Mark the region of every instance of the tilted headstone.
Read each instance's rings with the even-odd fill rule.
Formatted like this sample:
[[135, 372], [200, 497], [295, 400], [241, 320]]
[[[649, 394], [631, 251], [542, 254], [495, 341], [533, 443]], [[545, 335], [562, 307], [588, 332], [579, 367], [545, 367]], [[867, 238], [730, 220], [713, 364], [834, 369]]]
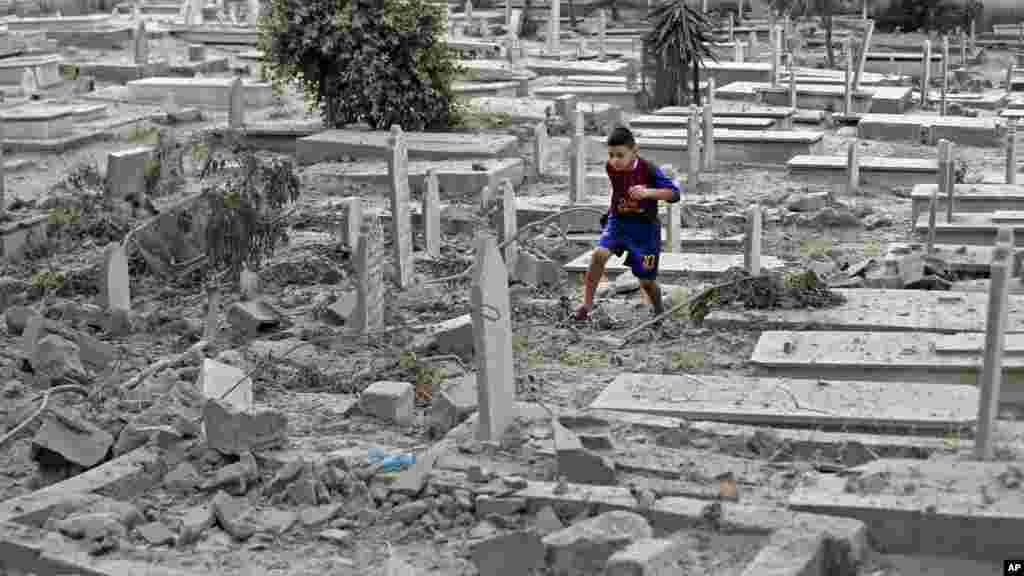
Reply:
[[518, 253], [517, 242], [509, 242], [515, 236], [518, 230], [517, 223], [517, 205], [515, 189], [510, 179], [505, 178], [501, 181], [502, 197], [501, 239], [502, 243], [509, 243], [503, 248], [503, 253], [506, 269], [512, 269], [515, 265]]
[[357, 302], [353, 325], [355, 330], [362, 333], [378, 330], [384, 326], [384, 286], [382, 272], [382, 263], [384, 251], [381, 245], [383, 233], [376, 214], [364, 215], [361, 223], [359, 243], [357, 251], [356, 266], [358, 270], [357, 287]]
[[243, 128], [245, 121], [245, 100], [243, 84], [240, 77], [235, 77], [231, 84], [229, 94], [229, 129], [236, 130]]
[[508, 271], [497, 248], [496, 240], [492, 234], [479, 233], [476, 240], [476, 252], [471, 293], [471, 300], [478, 395], [478, 425], [477, 438], [482, 441], [499, 441], [516, 417], [514, 362], [512, 344], [511, 310], [508, 283]]
[[388, 141], [389, 146], [388, 169], [392, 217], [391, 221], [395, 276], [394, 281], [400, 290], [406, 288], [411, 284], [412, 274], [412, 236], [409, 209], [409, 199], [408, 154], [406, 137], [400, 126], [392, 125]]
[[746, 271], [752, 276], [758, 276], [761, 272], [762, 217], [761, 205], [755, 204], [748, 209], [747, 216], [745, 241], [744, 264]]
[[131, 149], [109, 152], [107, 160], [106, 183], [106, 192], [110, 201], [119, 202], [131, 199], [141, 202], [146, 192], [146, 182], [145, 175], [147, 163], [152, 159], [153, 147], [139, 147]]
[[570, 203], [574, 204], [580, 202], [585, 194], [586, 187], [587, 157], [587, 143], [584, 131], [584, 112], [578, 108], [575, 112], [574, 133], [572, 141], [572, 159], [570, 165]]
[[549, 138], [545, 122], [540, 122], [534, 126], [534, 174], [538, 179], [546, 173], [549, 150]]
[[990, 267], [990, 280], [986, 322], [985, 345], [983, 350], [982, 373], [978, 383], [979, 389], [979, 407], [975, 439], [975, 458], [982, 460], [991, 460], [994, 455], [993, 435], [994, 429], [994, 421], [997, 416], [1004, 374], [1002, 358], [1004, 351], [1008, 310], [1008, 295], [1014, 256], [1014, 235], [1012, 227], [1001, 227], [997, 234], [996, 243]]
[[130, 272], [126, 249], [124, 245], [118, 242], [112, 242], [104, 249], [104, 263], [101, 274], [100, 290], [101, 306], [107, 311], [120, 310], [131, 310]]
[[139, 20], [135, 29], [133, 39], [133, 45], [134, 63], [138, 66], [146, 66], [149, 62], [149, 46], [145, 24], [145, 20]]
[[431, 168], [426, 171], [424, 192], [422, 202], [422, 214], [425, 251], [432, 258], [436, 259], [441, 257], [441, 207], [438, 175], [435, 169]]

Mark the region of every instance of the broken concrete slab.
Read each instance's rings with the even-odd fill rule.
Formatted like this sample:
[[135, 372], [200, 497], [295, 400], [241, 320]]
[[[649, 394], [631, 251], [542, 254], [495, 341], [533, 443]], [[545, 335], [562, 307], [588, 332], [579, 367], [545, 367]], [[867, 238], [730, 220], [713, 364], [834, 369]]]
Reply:
[[[845, 303], [825, 309], [783, 310], [746, 309], [741, 312], [726, 310], [714, 310], [703, 322], [710, 328], [757, 325], [759, 329], [799, 329], [811, 326], [821, 330], [888, 331], [911, 331], [945, 333], [984, 331], [984, 311], [987, 307], [987, 294], [904, 290], [835, 289], [847, 299]], [[1008, 303], [1007, 333], [1024, 332], [1024, 296], [1010, 295]]]
[[556, 576], [583, 576], [602, 572], [609, 558], [615, 553], [638, 540], [653, 537], [653, 531], [645, 518], [633, 512], [625, 511], [608, 511], [596, 517], [587, 519], [544, 537], [542, 541], [546, 549], [549, 567]]
[[[448, 160], [453, 159], [506, 157], [512, 155], [518, 144], [517, 136], [508, 135], [478, 135], [411, 132], [406, 134], [409, 157], [417, 159]], [[301, 165], [350, 158], [382, 158], [386, 156], [388, 131], [328, 130], [298, 140], [296, 144], [296, 158]]]
[[226, 316], [229, 323], [244, 334], [251, 335], [279, 326], [281, 320], [279, 314], [262, 299], [236, 302], [227, 309]]
[[[858, 380], [871, 376], [873, 380], [886, 382], [901, 393], [920, 394], [911, 390], [920, 386], [940, 386], [944, 389], [937, 394], [953, 397], [965, 394], [963, 402], [974, 402], [972, 389], [980, 375], [983, 333], [942, 334], [918, 332], [899, 332], [763, 331], [750, 360], [762, 375]], [[1024, 334], [1009, 334], [1003, 360], [1004, 380], [999, 402], [1024, 405]]]
[[582, 443], [576, 435], [556, 421], [551, 421], [553, 442], [556, 449], [557, 465], [558, 474], [572, 483], [594, 485], [616, 485], [615, 465], [608, 459], [600, 454], [596, 454], [584, 448]]
[[287, 441], [287, 419], [285, 415], [273, 410], [255, 410], [243, 412], [235, 410], [230, 406], [214, 400], [208, 400], [203, 409], [203, 424], [208, 446], [213, 449], [226, 454], [237, 454], [282, 447]]
[[32, 442], [32, 458], [42, 462], [51, 462], [53, 456], [85, 469], [92, 468], [107, 458], [114, 441], [113, 435], [87, 422], [57, 412], [53, 412], [43, 419], [43, 423]]
[[[730, 269], [743, 266], [743, 254], [687, 253], [662, 252], [658, 266], [659, 279], [676, 279], [693, 277], [702, 279], [719, 277]], [[588, 251], [563, 266], [564, 271], [581, 280], [589, 268], [592, 251]], [[606, 273], [610, 278], [626, 272], [630, 269], [625, 263], [626, 255], [613, 256], [607, 262]], [[781, 269], [785, 264], [776, 257], [763, 256], [761, 262], [764, 269], [768, 270]]]
[[251, 409], [254, 403], [253, 398], [253, 386], [251, 378], [240, 368], [204, 357], [197, 378], [197, 388], [202, 391], [206, 398], [228, 404], [239, 410], [245, 411]]
[[[1024, 185], [996, 184], [955, 184], [953, 192], [955, 213], [987, 213], [1006, 210], [1024, 210]], [[912, 221], [917, 221], [920, 215], [927, 212], [932, 196], [938, 189], [938, 183], [931, 182], [915, 185], [911, 193], [912, 213]], [[948, 200], [946, 194], [938, 194], [937, 211], [945, 213]]]
[[1019, 529], [1024, 526], [1024, 497], [1019, 489], [1006, 489], [1000, 478], [1009, 478], [1016, 464], [1008, 462], [985, 462], [945, 458], [925, 461], [913, 460], [879, 460], [854, 469], [855, 474], [880, 478], [879, 492], [867, 494], [847, 489], [847, 476], [820, 476], [816, 482], [797, 489], [790, 499], [791, 509], [858, 519], [867, 524], [870, 540], [874, 548], [884, 553], [935, 555], [998, 561], [1012, 556], [1019, 551]]
[[593, 409], [634, 412], [701, 420], [755, 424], [812, 425], [826, 427], [889, 425], [935, 430], [961, 429], [971, 426], [975, 417], [977, 389], [966, 386], [917, 386], [901, 388], [878, 382], [832, 382], [822, 387], [817, 380], [724, 377], [710, 375], [692, 376], [641, 374], [626, 373], [618, 376], [589, 406]]
[[538, 533], [531, 530], [519, 530], [490, 538], [472, 545], [471, 556], [480, 576], [520, 576], [545, 567], [545, 548]]
[[444, 433], [461, 423], [477, 410], [478, 404], [476, 374], [470, 373], [451, 378], [442, 382], [438, 390], [434, 391], [431, 410], [431, 423], [438, 433]]

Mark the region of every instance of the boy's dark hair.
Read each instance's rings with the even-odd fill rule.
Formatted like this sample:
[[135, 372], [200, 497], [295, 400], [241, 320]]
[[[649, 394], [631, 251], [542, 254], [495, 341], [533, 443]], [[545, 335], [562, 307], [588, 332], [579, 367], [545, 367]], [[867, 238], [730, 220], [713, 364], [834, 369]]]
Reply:
[[624, 146], [631, 147], [636, 144], [634, 136], [630, 129], [624, 126], [616, 126], [609, 135], [607, 141], [607, 146]]

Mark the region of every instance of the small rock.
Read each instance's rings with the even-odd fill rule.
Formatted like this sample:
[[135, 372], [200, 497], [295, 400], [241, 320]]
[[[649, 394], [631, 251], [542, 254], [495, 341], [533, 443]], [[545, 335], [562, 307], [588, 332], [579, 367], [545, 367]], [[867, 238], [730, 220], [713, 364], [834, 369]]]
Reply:
[[407, 382], [379, 381], [372, 384], [364, 390], [360, 398], [360, 406], [363, 412], [372, 416], [402, 425], [410, 424], [412, 422], [414, 403], [414, 389], [412, 384]]
[[83, 539], [93, 541], [102, 540], [109, 537], [116, 538], [125, 536], [126, 530], [117, 515], [112, 513], [88, 513], [75, 515], [57, 522], [55, 526], [59, 532], [73, 539]]
[[351, 540], [351, 533], [346, 530], [336, 529], [330, 528], [319, 533], [318, 537], [323, 540], [330, 542], [337, 545], [347, 545]]
[[422, 500], [418, 500], [403, 504], [394, 508], [391, 512], [391, 518], [396, 521], [411, 523], [426, 513], [429, 507], [428, 503]]
[[490, 496], [482, 495], [476, 499], [476, 512], [479, 517], [485, 518], [493, 514], [494, 515], [504, 516], [517, 514], [525, 510], [526, 506], [526, 502], [525, 498], [498, 498]]
[[187, 545], [195, 542], [199, 540], [205, 530], [214, 525], [215, 517], [213, 509], [208, 506], [196, 506], [185, 511], [180, 521], [178, 543], [180, 545]]
[[285, 500], [297, 506], [316, 506], [319, 502], [317, 492], [316, 481], [312, 474], [304, 473], [289, 486], [284, 495]]
[[548, 552], [549, 566], [555, 574], [601, 574], [610, 556], [636, 541], [653, 536], [653, 531], [645, 518], [636, 513], [624, 511], [611, 511], [575, 524], [544, 537], [543, 544]]
[[795, 212], [815, 212], [824, 209], [828, 203], [828, 192], [818, 192], [816, 193], [801, 194], [798, 198], [792, 199], [787, 204], [788, 209]]
[[49, 334], [38, 341], [30, 360], [33, 369], [39, 374], [45, 376], [54, 381], [79, 378], [86, 373], [79, 354], [78, 345], [54, 334]]
[[239, 495], [245, 494], [252, 483], [258, 482], [259, 474], [258, 466], [255, 459], [251, 453], [245, 453], [238, 462], [222, 467], [215, 473], [215, 477], [202, 486], [204, 490], [224, 489], [231, 494]]
[[498, 533], [497, 527], [489, 521], [483, 520], [471, 529], [467, 536], [471, 540], [488, 538]]
[[888, 215], [884, 214], [872, 214], [864, 218], [864, 226], [866, 230], [875, 230], [880, 228], [892, 226], [893, 224], [892, 218]]
[[478, 465], [472, 465], [467, 471], [467, 480], [474, 483], [484, 483], [488, 482], [493, 478], [493, 474], [488, 470]]
[[92, 468], [106, 459], [115, 440], [109, 433], [93, 425], [58, 412], [51, 412], [44, 420], [32, 442], [31, 449], [31, 457], [37, 461], [54, 462], [53, 457], [86, 469]]
[[248, 502], [242, 498], [234, 498], [223, 492], [217, 492], [211, 504], [215, 518], [220, 527], [238, 541], [246, 541], [261, 528], [254, 522], [252, 517], [253, 511]]
[[509, 490], [521, 490], [527, 488], [528, 482], [522, 477], [514, 475], [509, 475], [502, 478], [503, 483]]
[[207, 438], [207, 444], [212, 448], [226, 454], [238, 454], [275, 448], [284, 445], [287, 440], [287, 419], [283, 413], [273, 410], [237, 411], [223, 403], [211, 400], [203, 407], [203, 420]]
[[230, 324], [244, 334], [255, 334], [261, 331], [273, 328], [279, 325], [280, 317], [273, 309], [260, 299], [249, 301], [237, 302], [228, 308], [227, 319]]
[[40, 314], [34, 309], [27, 306], [10, 306], [4, 313], [5, 321], [8, 333], [12, 335], [21, 335], [25, 329], [29, 319]]
[[534, 520], [533, 524], [536, 530], [541, 536], [545, 536], [549, 534], [563, 529], [564, 525], [554, 510], [551, 506], [545, 506], [539, 510]]
[[136, 530], [145, 541], [152, 546], [173, 545], [175, 541], [175, 535], [167, 526], [159, 522], [152, 522], [137, 527]]
[[165, 475], [163, 482], [164, 487], [171, 492], [181, 494], [188, 494], [198, 489], [201, 484], [201, 479], [198, 472], [191, 462], [186, 461], [181, 463]]
[[302, 510], [299, 515], [299, 520], [302, 525], [308, 527], [315, 527], [330, 522], [342, 511], [342, 504], [328, 504], [315, 507], [309, 507]]
[[[532, 531], [519, 531], [492, 537], [477, 543], [472, 548], [472, 560], [481, 576], [518, 576], [534, 573], [544, 568], [545, 564], [544, 546], [539, 535]], [[592, 573], [599, 574], [600, 570]]]
[[611, 439], [607, 434], [578, 434], [577, 436], [585, 449], [590, 450], [613, 450], [613, 445]]

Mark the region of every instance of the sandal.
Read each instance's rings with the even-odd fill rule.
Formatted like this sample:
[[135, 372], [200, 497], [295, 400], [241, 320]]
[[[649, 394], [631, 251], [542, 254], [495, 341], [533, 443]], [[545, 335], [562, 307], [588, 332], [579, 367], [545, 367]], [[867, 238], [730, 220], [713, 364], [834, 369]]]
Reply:
[[576, 310], [573, 317], [576, 321], [584, 321], [589, 320], [591, 310], [584, 305], [580, 305]]

